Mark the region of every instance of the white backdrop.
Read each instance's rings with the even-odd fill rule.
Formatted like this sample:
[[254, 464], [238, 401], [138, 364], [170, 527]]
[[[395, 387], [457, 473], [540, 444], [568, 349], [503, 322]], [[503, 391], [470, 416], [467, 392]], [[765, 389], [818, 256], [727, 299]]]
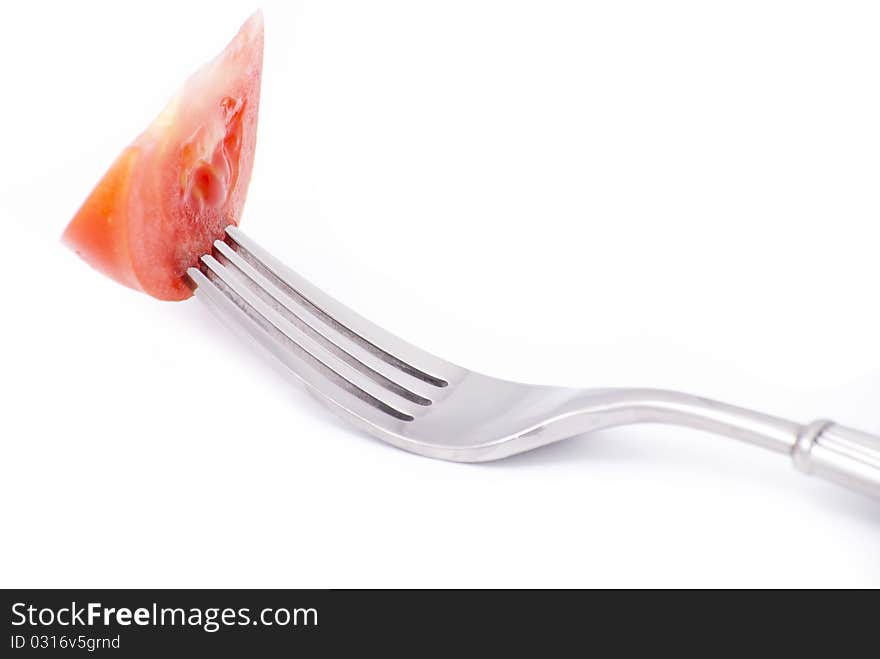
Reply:
[[[266, 51], [257, 157], [243, 227], [298, 271], [394, 333], [469, 368], [517, 380], [571, 385], [675, 387], [807, 422], [821, 416], [880, 433], [880, 324], [878, 248], [880, 237], [880, 7], [874, 2], [444, 2], [265, 1]], [[161, 303], [102, 279], [57, 242], [66, 223], [117, 153], [149, 122], [188, 74], [220, 50], [255, 6], [249, 2], [12, 2], [0, 9], [0, 70], [3, 80], [0, 215], [4, 229], [0, 471], [0, 586], [336, 587], [347, 586], [880, 586], [880, 503], [798, 474], [781, 457], [699, 432], [648, 427], [598, 433], [488, 466], [464, 466], [414, 457], [352, 431], [283, 379], [263, 356], [238, 343], [198, 302]]]

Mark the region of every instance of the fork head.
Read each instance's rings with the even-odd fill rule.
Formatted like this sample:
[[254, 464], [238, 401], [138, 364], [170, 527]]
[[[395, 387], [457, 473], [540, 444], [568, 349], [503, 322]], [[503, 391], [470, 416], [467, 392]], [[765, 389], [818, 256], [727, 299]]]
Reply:
[[493, 378], [464, 369], [413, 346], [349, 309], [279, 262], [236, 227], [229, 226], [224, 239], [215, 243], [212, 253], [202, 257], [198, 268], [190, 268], [188, 275], [197, 297], [203, 300], [225, 320], [254, 339], [287, 366], [290, 372], [328, 407], [367, 432], [400, 448], [430, 457], [461, 461], [483, 461], [502, 457], [556, 440], [546, 433], [546, 420], [583, 392], [562, 388], [525, 385]]

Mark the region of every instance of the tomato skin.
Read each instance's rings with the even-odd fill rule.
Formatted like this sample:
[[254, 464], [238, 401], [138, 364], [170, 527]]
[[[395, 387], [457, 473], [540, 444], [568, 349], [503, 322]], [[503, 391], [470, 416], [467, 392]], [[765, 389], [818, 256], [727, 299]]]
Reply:
[[184, 279], [187, 268], [197, 265], [200, 255], [210, 252], [214, 241], [221, 238], [226, 226], [239, 223], [253, 166], [262, 68], [263, 38], [262, 14], [254, 14], [220, 55], [193, 74], [153, 123], [118, 157], [73, 218], [62, 236], [63, 242], [97, 270], [123, 284], [164, 300], [183, 300], [193, 294]]
[[118, 216], [118, 210], [124, 205], [131, 173], [138, 154], [137, 147], [130, 146], [123, 151], [84, 203], [63, 234], [62, 241], [95, 269], [129, 287], [142, 290], [134, 273], [128, 249], [127, 223]]

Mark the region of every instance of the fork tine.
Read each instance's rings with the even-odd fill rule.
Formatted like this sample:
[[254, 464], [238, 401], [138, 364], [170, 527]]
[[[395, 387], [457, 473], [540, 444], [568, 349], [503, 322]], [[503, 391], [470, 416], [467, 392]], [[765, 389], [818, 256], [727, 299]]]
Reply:
[[398, 395], [419, 405], [426, 406], [431, 404], [430, 396], [435, 392], [429, 385], [394, 368], [340, 334], [336, 336], [306, 308], [298, 304], [248, 263], [229, 245], [219, 240], [214, 243], [214, 255], [223, 265], [233, 269], [252, 290], [283, 316], [304, 333], [352, 367]]
[[305, 306], [324, 323], [379, 359], [407, 374], [435, 387], [442, 388], [464, 376], [465, 370], [418, 348], [381, 328], [325, 293], [278, 261], [235, 226], [229, 226], [226, 230], [228, 241], [244, 260], [287, 294]]
[[254, 338], [290, 368], [298, 377], [328, 400], [371, 423], [386, 425], [394, 421], [409, 422], [415, 418], [406, 409], [405, 401], [397, 397], [342, 361], [297, 329], [236, 278], [234, 274], [213, 257], [206, 255], [200, 260], [205, 272], [191, 267], [187, 274], [197, 287], [196, 293], [220, 311], [224, 318], [232, 318]]

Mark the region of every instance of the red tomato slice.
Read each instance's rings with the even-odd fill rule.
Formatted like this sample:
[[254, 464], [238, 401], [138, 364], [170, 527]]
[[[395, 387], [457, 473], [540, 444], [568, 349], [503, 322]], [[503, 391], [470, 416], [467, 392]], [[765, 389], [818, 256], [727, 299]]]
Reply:
[[62, 239], [93, 267], [121, 283], [164, 300], [182, 300], [192, 295], [184, 280], [185, 273], [221, 237], [226, 226], [240, 222], [254, 158], [263, 56], [263, 19], [259, 11], [247, 21], [223, 52], [193, 75], [144, 133], [123, 151], [66, 228]]

